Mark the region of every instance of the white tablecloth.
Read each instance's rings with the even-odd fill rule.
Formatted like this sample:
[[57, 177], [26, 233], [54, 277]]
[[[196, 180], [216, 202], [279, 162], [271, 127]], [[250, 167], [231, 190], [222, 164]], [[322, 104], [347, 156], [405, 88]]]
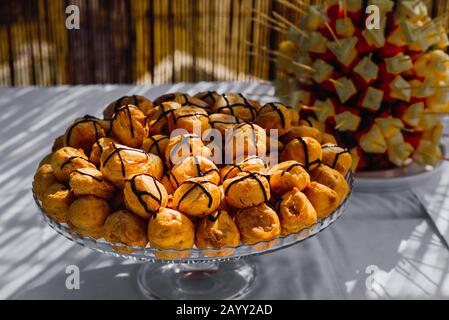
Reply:
[[[32, 178], [38, 162], [49, 150], [54, 138], [62, 133], [75, 117], [89, 114], [100, 116], [103, 109], [110, 101], [127, 94], [142, 94], [153, 99], [163, 93], [177, 91], [193, 92], [207, 90], [272, 93], [272, 88], [265, 85], [234, 83], [200, 83], [158, 87], [140, 86], [66, 86], [51, 88], [0, 88], [0, 298], [26, 299], [33, 298], [51, 299], [142, 298], [134, 278], [138, 264], [103, 255], [77, 245], [60, 236], [41, 221], [30, 191]], [[253, 299], [344, 299], [449, 298], [449, 251], [444, 238], [449, 239], [449, 171], [446, 166], [440, 179], [426, 186], [415, 186], [414, 190], [382, 194], [353, 193], [347, 213], [334, 225], [316, 237], [284, 250], [251, 259], [256, 263], [258, 276], [255, 288], [247, 297]], [[77, 265], [81, 271], [81, 290], [67, 290], [65, 284], [67, 275], [65, 271], [68, 265]]]

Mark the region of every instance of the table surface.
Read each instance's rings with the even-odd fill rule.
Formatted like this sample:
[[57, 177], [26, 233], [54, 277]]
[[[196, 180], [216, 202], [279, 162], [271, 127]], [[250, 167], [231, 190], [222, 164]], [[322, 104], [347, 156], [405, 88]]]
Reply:
[[[104, 255], [79, 246], [57, 234], [42, 221], [31, 194], [32, 177], [39, 161], [48, 152], [55, 137], [63, 133], [65, 129], [76, 117], [88, 114], [100, 117], [104, 107], [112, 100], [127, 94], [142, 94], [152, 99], [166, 92], [181, 91], [192, 93], [202, 90], [215, 90], [227, 92], [273, 93], [272, 88], [266, 85], [243, 83], [210, 83], [182, 84], [155, 87], [145, 86], [67, 86], [47, 88], [26, 87], [22, 88], [0, 88], [0, 299], [142, 299], [134, 277], [139, 264]], [[439, 221], [430, 218], [429, 211], [439, 213], [442, 207], [449, 212], [449, 171], [446, 163], [441, 175], [428, 186], [415, 186], [414, 190], [373, 194], [354, 192], [344, 216], [331, 227], [316, 237], [284, 250], [250, 259], [257, 264], [258, 277], [253, 291], [246, 297], [250, 299], [358, 299], [449, 298], [449, 252], [446, 240], [449, 234], [449, 227], [442, 230], [441, 222], [449, 226], [449, 216], [439, 216]], [[66, 290], [66, 267], [73, 264], [80, 268], [81, 285], [79, 290]]]

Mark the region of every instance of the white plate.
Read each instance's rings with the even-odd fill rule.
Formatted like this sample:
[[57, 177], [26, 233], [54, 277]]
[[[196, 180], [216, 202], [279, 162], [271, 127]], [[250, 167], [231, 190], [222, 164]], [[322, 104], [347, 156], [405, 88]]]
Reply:
[[[445, 161], [441, 161], [434, 167], [429, 166], [425, 167], [412, 163], [403, 167], [386, 170], [366, 172], [359, 172], [355, 174], [354, 190], [358, 192], [375, 193], [383, 193], [393, 191], [397, 191], [410, 189], [412, 186], [416, 186], [438, 178], [442, 170], [447, 170], [447, 165]], [[445, 154], [445, 149], [442, 145], [443, 154]]]

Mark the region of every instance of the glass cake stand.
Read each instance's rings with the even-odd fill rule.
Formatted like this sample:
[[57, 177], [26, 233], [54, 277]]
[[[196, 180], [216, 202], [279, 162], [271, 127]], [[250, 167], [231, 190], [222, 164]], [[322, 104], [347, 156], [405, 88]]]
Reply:
[[[250, 245], [242, 244], [236, 247], [230, 247], [215, 249], [164, 250], [148, 247], [144, 248], [110, 243], [103, 239], [96, 239], [78, 234], [70, 229], [67, 224], [57, 222], [44, 213], [40, 202], [33, 193], [35, 201], [40, 210], [43, 220], [58, 233], [68, 239], [82, 246], [98, 252], [117, 257], [143, 262], [137, 274], [138, 287], [147, 298], [168, 299], [234, 299], [243, 297], [250, 291], [256, 278], [256, 266], [243, 258], [264, 254], [287, 248], [314, 236], [328, 227], [338, 219], [344, 212], [352, 191], [353, 181], [353, 176], [350, 172], [346, 178], [351, 190], [348, 196], [332, 214], [325, 218], [320, 220], [314, 225], [299, 232]], [[162, 254], [165, 259], [160, 259]]]

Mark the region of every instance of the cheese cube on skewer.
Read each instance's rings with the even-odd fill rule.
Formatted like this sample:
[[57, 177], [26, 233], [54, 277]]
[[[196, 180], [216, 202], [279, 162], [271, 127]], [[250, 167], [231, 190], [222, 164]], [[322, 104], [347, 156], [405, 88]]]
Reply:
[[410, 101], [412, 92], [410, 85], [405, 79], [400, 76], [398, 76], [394, 78], [394, 79], [390, 84], [389, 89], [390, 87], [390, 95], [393, 99], [394, 98], [408, 102]]
[[442, 155], [441, 150], [439, 145], [436, 145], [431, 141], [423, 139], [414, 153], [413, 156], [414, 161], [423, 166], [428, 165], [434, 166], [442, 159]]
[[427, 7], [422, 0], [400, 0], [397, 4], [397, 8], [395, 11], [395, 18], [400, 19], [404, 19], [409, 20], [414, 22], [418, 21], [422, 19], [428, 15]]
[[303, 29], [311, 31], [315, 31], [324, 26], [324, 25], [327, 20], [327, 19], [326, 15], [322, 6], [318, 5], [309, 5], [304, 9], [304, 13], [300, 22], [300, 26], [302, 30]]
[[380, 48], [384, 47], [385, 43], [385, 30], [383, 29], [368, 29], [366, 28], [362, 33], [362, 34], [369, 46], [375, 46], [376, 48]]
[[315, 82], [320, 83], [331, 78], [332, 73], [334, 69], [331, 65], [320, 59], [316, 59], [312, 66], [313, 71], [313, 75], [312, 77]]
[[386, 63], [386, 68], [387, 72], [394, 74], [399, 74], [405, 71], [407, 71], [413, 68], [413, 63], [410, 57], [410, 56], [401, 53], [393, 57], [385, 59]]
[[352, 80], [349, 79], [345, 77], [338, 79], [334, 84], [337, 94], [341, 103], [344, 103], [357, 93], [357, 91], [352, 81]]
[[415, 127], [419, 125], [421, 115], [424, 110], [424, 104], [423, 102], [419, 102], [413, 104], [409, 106], [405, 112], [402, 117], [402, 120], [407, 124], [413, 127]]
[[324, 123], [329, 117], [333, 117], [335, 114], [335, 106], [332, 100], [328, 98], [328, 99], [324, 101], [320, 100], [317, 100], [314, 105], [317, 109], [314, 112], [318, 119], [318, 121]]
[[341, 37], [351, 37], [354, 35], [355, 29], [354, 25], [351, 19], [346, 19], [342, 18], [344, 19], [337, 19], [335, 23], [336, 34]]
[[375, 123], [377, 124], [381, 131], [384, 137], [388, 139], [389, 138], [401, 132], [401, 129], [405, 128], [404, 127], [404, 125], [401, 120], [390, 116], [391, 117], [381, 118], [377, 118], [375, 119]]
[[424, 131], [423, 135], [423, 139], [425, 139], [431, 141], [436, 145], [439, 145], [443, 135], [444, 127], [442, 122], [440, 121], [432, 128]]
[[362, 100], [361, 105], [363, 107], [370, 110], [375, 111], [379, 110], [380, 107], [382, 102], [384, 93], [382, 90], [372, 87], [368, 87], [364, 97]]
[[355, 66], [354, 71], [356, 73], [365, 80], [366, 83], [369, 83], [377, 79], [379, 70], [379, 67], [367, 56], [366, 56]]
[[338, 114], [335, 116], [336, 126], [335, 128], [339, 131], [356, 131], [359, 127], [361, 122], [361, 118], [357, 115], [352, 113], [349, 111], [345, 111], [345, 112]]
[[355, 37], [351, 37], [349, 38], [345, 38], [341, 39], [337, 42], [338, 41], [327, 42], [327, 46], [341, 64], [347, 67], [354, 61], [357, 56], [356, 43], [357, 45], [358, 39]]
[[368, 153], [385, 153], [388, 147], [387, 143], [382, 133], [380, 128], [375, 124], [374, 124], [369, 131], [361, 136], [360, 139], [359, 144], [362, 150]]
[[319, 32], [315, 31], [312, 31], [308, 33], [309, 37], [307, 38], [303, 37], [300, 46], [303, 49], [313, 53], [322, 53], [326, 52], [327, 48], [327, 44], [328, 40]]

